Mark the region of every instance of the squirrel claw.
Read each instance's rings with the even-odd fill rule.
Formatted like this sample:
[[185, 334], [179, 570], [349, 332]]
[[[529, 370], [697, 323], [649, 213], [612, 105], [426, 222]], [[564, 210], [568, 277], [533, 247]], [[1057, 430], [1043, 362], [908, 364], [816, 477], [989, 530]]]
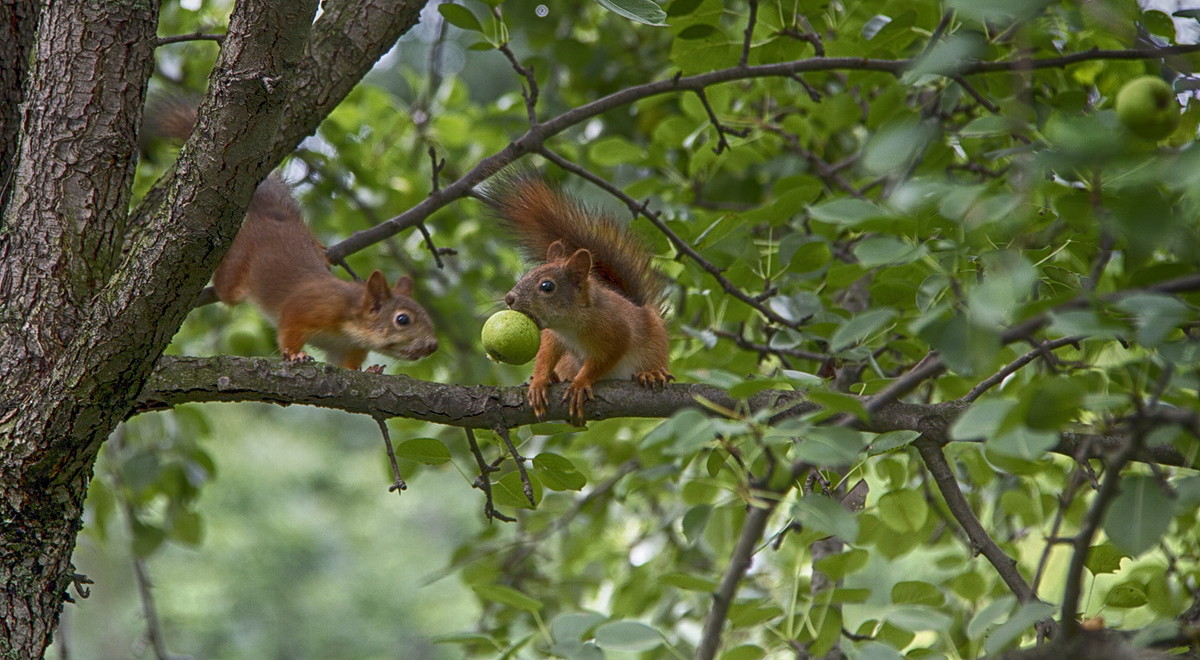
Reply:
[[545, 414], [547, 402], [547, 388], [545, 384], [535, 384], [531, 383], [528, 390], [527, 399], [537, 419], [542, 420]]
[[372, 365], [363, 370], [367, 373], [378, 374], [383, 374], [385, 367], [382, 365]]
[[299, 351], [294, 353], [284, 352], [283, 355], [283, 361], [291, 363], [306, 363], [314, 361], [314, 358], [302, 351]]
[[634, 379], [643, 387], [660, 387], [664, 386], [670, 381], [674, 380], [674, 376], [665, 369], [659, 369], [657, 370], [641, 372], [634, 375]]
[[579, 385], [572, 383], [564, 393], [563, 399], [568, 405], [569, 421], [579, 426], [585, 426], [583, 409], [585, 401], [594, 399], [592, 387], [588, 385]]

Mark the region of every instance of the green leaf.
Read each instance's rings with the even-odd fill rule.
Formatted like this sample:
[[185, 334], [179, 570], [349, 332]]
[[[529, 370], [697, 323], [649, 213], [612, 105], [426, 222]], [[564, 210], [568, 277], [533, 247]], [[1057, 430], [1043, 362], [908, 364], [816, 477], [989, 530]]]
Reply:
[[1146, 604], [1148, 599], [1144, 586], [1135, 582], [1127, 582], [1116, 586], [1110, 590], [1105, 599], [1105, 605], [1118, 608], [1128, 608], [1139, 607]]
[[1180, 300], [1167, 295], [1146, 293], [1126, 296], [1115, 304], [1118, 308], [1133, 316], [1137, 329], [1137, 341], [1146, 346], [1155, 346], [1161, 343], [1173, 332], [1196, 317], [1194, 311]]
[[809, 430], [795, 447], [793, 455], [795, 459], [805, 461], [820, 466], [835, 466], [853, 463], [857, 458], [863, 446], [862, 433], [851, 429], [838, 427], [822, 427]]
[[1023, 123], [1016, 119], [997, 115], [988, 115], [974, 119], [966, 124], [959, 132], [960, 137], [971, 138], [996, 137], [1010, 134], [1023, 127]]
[[657, 629], [645, 624], [634, 621], [615, 621], [600, 626], [595, 632], [595, 640], [598, 645], [609, 650], [638, 652], [651, 650], [661, 645], [665, 639], [663, 634]]
[[586, 477], [580, 473], [571, 461], [559, 455], [548, 452], [542, 452], [533, 459], [533, 466], [543, 485], [547, 488], [558, 491], [570, 490], [577, 491], [582, 489], [587, 483]]
[[813, 563], [813, 568], [826, 576], [831, 580], [838, 581], [846, 576], [859, 570], [866, 566], [871, 554], [866, 550], [858, 548], [823, 557]]
[[609, 136], [592, 142], [588, 147], [588, 156], [599, 165], [608, 166], [627, 165], [640, 162], [645, 158], [646, 154], [645, 148], [634, 144], [625, 138], [618, 136]]
[[838, 198], [810, 207], [810, 215], [817, 220], [847, 226], [853, 226], [869, 220], [886, 217], [887, 213], [877, 205], [868, 201], [849, 198]]
[[989, 655], [997, 653], [1020, 639], [1023, 634], [1032, 628], [1037, 621], [1052, 616], [1055, 610], [1055, 606], [1042, 602], [1032, 602], [1022, 606], [1010, 619], [995, 629], [988, 637], [984, 645], [985, 650]]
[[428, 465], [440, 465], [450, 461], [452, 457], [449, 450], [441, 441], [431, 438], [416, 438], [404, 442], [397, 446], [395, 451], [396, 457]]
[[908, 430], [899, 430], [897, 431], [891, 431], [880, 434], [867, 446], [868, 455], [875, 456], [890, 452], [907, 446], [921, 436], [920, 432]]
[[716, 433], [711, 419], [696, 409], [688, 409], [679, 412], [661, 423], [646, 436], [643, 442], [646, 447], [654, 447], [665, 443], [665, 453], [677, 456], [689, 456], [712, 443]]
[[920, 244], [914, 245], [896, 237], [888, 236], [875, 236], [864, 240], [854, 246], [853, 252], [862, 266], [869, 268], [890, 264], [899, 264], [908, 263], [924, 256], [927, 252], [925, 246]]
[[986, 446], [989, 451], [1003, 456], [1032, 461], [1040, 459], [1058, 444], [1058, 434], [1052, 431], [1038, 431], [1024, 427], [1019, 427], [987, 439]]
[[483, 585], [473, 585], [472, 588], [481, 599], [494, 602], [528, 612], [538, 612], [543, 608], [543, 604], [538, 600], [520, 592], [513, 588], [504, 585], [490, 584]]
[[570, 612], [557, 615], [550, 623], [550, 630], [552, 638], [557, 641], [582, 641], [599, 624], [605, 621], [605, 617], [595, 612]]
[[681, 522], [681, 527], [685, 538], [691, 544], [695, 544], [706, 526], [712, 514], [712, 507], [707, 505], [698, 505], [690, 508], [684, 515]]
[[969, 376], [988, 369], [1001, 347], [999, 330], [995, 327], [983, 327], [972, 323], [962, 314], [947, 319], [937, 320], [927, 324], [918, 335], [937, 350], [949, 368], [960, 375]]
[[885, 126], [871, 138], [867, 145], [863, 166], [872, 172], [879, 174], [888, 174], [906, 169], [923, 154], [928, 145], [937, 135], [938, 130], [935, 123], [927, 121], [918, 121], [905, 119]]
[[977, 402], [968, 408], [953, 424], [950, 431], [951, 439], [959, 441], [972, 441], [989, 438], [997, 434], [1009, 412], [1017, 405], [1016, 401], [1005, 399], [986, 399]]
[[825, 390], [811, 390], [804, 395], [809, 401], [819, 404], [829, 412], [848, 413], [865, 422], [869, 416], [863, 403], [859, 398], [849, 394]]
[[1086, 391], [1081, 381], [1073, 379], [1059, 378], [1050, 378], [1034, 384], [1026, 390], [1022, 397], [1022, 403], [1025, 410], [1025, 424], [1033, 429], [1055, 431], [1064, 425], [1076, 419], [1083, 404]]
[[878, 503], [879, 516], [886, 526], [901, 534], [912, 534], [923, 528], [929, 513], [928, 505], [921, 492], [914, 490], [900, 490], [886, 493], [881, 497]]
[[[516, 472], [511, 472], [492, 485], [493, 501], [497, 505], [529, 509], [537, 508], [529, 500], [525, 493], [521, 475]], [[540, 503], [542, 498], [542, 487], [538, 478], [535, 474], [529, 472], [528, 477], [533, 493], [535, 503]]]
[[858, 519], [844, 508], [841, 503], [827, 496], [810, 494], [800, 498], [795, 507], [795, 514], [799, 521], [805, 528], [814, 530], [827, 535], [836, 536], [847, 542], [853, 543], [858, 535]]
[[766, 657], [767, 653], [762, 647], [751, 644], [744, 644], [732, 648], [722, 653], [719, 660], [761, 660]]
[[940, 607], [945, 601], [945, 596], [939, 588], [927, 582], [913, 581], [901, 581], [894, 585], [891, 592], [892, 603], [903, 604], [925, 605], [933, 607]]
[[158, 526], [146, 523], [134, 518], [132, 525], [133, 538], [132, 543], [132, 549], [134, 556], [140, 559], [145, 559], [154, 553], [162, 544], [166, 537], [164, 530]]
[[711, 579], [685, 573], [668, 573], [659, 578], [659, 582], [663, 584], [686, 590], [706, 593], [710, 593], [716, 590], [718, 586], [717, 582]]
[[830, 349], [835, 352], [840, 351], [852, 345], [865, 341], [888, 325], [896, 315], [896, 311], [891, 308], [885, 307], [870, 310], [856, 315], [837, 329], [830, 341]]
[[992, 629], [998, 626], [1000, 622], [1006, 618], [1016, 604], [1016, 598], [1010, 595], [1003, 595], [985, 606], [969, 621], [966, 629], [968, 640], [980, 640]]
[[476, 32], [483, 32], [483, 28], [477, 17], [466, 7], [460, 4], [446, 3], [438, 4], [438, 10], [445, 20], [452, 25], [461, 29]]
[[1109, 542], [1090, 547], [1084, 566], [1094, 575], [1106, 573], [1116, 573], [1120, 567], [1121, 560], [1128, 557]]
[[1140, 475], [1122, 477], [1120, 491], [1113, 500], [1105, 514], [1103, 528], [1115, 548], [1134, 558], [1156, 545], [1169, 527], [1174, 514], [1174, 503], [1154, 478]]
[[596, 0], [600, 5], [611, 11], [636, 22], [651, 26], [667, 26], [666, 19], [666, 12], [657, 4], [651, 0]]
[[196, 546], [200, 545], [203, 540], [204, 526], [204, 521], [201, 515], [195, 512], [178, 507], [173, 510], [170, 516], [169, 535], [172, 539], [187, 545]]

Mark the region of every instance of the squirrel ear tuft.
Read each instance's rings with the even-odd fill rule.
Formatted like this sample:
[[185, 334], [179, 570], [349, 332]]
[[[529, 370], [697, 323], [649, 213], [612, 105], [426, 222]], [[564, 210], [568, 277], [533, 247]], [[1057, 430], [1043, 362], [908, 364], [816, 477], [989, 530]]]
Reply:
[[376, 270], [371, 273], [366, 282], [363, 300], [363, 310], [374, 312], [382, 308], [384, 302], [392, 297], [392, 295], [385, 277], [380, 270]]
[[587, 282], [592, 266], [592, 256], [590, 251], [586, 249], [580, 249], [575, 251], [568, 260], [566, 266], [567, 271], [571, 274], [573, 280], [579, 283]]
[[569, 250], [563, 240], [557, 240], [548, 245], [546, 258], [547, 262], [556, 261], [567, 258]]
[[395, 295], [411, 296], [413, 288], [413, 282], [411, 278], [407, 276], [400, 276], [397, 280], [392, 290]]

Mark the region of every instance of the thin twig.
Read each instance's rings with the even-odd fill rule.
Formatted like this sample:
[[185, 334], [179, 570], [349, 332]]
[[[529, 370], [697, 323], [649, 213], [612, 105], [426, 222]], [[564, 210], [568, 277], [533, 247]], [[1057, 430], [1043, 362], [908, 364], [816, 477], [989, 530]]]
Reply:
[[804, 146], [795, 134], [784, 130], [782, 127], [771, 124], [766, 124], [763, 129], [782, 138], [791, 150], [796, 152], [813, 166], [817, 174], [831, 190], [835, 188], [840, 189], [861, 200], [869, 199], [864, 193], [839, 174], [840, 167], [836, 167], [828, 163], [813, 151]]
[[765, 498], [756, 505], [750, 506], [744, 522], [736, 545], [718, 588], [713, 594], [713, 602], [703, 624], [701, 636], [695, 656], [696, 660], [713, 660], [719, 649], [724, 625], [740, 584], [750, 566], [753, 554], [763, 535], [768, 520], [775, 507], [777, 500], [773, 498]]
[[489, 520], [496, 519], [506, 522], [516, 522], [515, 518], [508, 517], [495, 509], [494, 504], [489, 473], [497, 470], [496, 466], [491, 466], [486, 462], [478, 445], [473, 429], [466, 427], [465, 431], [469, 446], [475, 459], [480, 473], [472, 485], [484, 491], [485, 497], [485, 504], [484, 509], [485, 517]]
[[1039, 357], [1064, 346], [1076, 344], [1085, 338], [1077, 336], [1072, 336], [1053, 340], [1042, 341], [1032, 350], [1022, 355], [992, 375], [980, 382], [966, 395], [961, 399], [965, 402], [973, 402], [988, 390], [1002, 382], [1006, 378], [1035, 360]]
[[[524, 78], [524, 84], [522, 88], [522, 94], [524, 98], [528, 120], [531, 125], [537, 125], [536, 107], [539, 96], [539, 89], [532, 70], [522, 65], [506, 43], [498, 45], [498, 50], [504, 54], [515, 71]], [[499, 18], [499, 8], [492, 8], [493, 13]]]
[[[1055, 513], [1055, 517], [1048, 535], [1046, 545], [1039, 559], [1032, 583], [1032, 588], [1036, 591], [1039, 587], [1054, 546], [1062, 541], [1058, 536], [1067, 510], [1085, 479], [1083, 467], [1087, 465], [1086, 458], [1090, 451], [1090, 442], [1081, 443], [1075, 457], [1076, 465], [1071, 474], [1068, 484], [1059, 495], [1058, 500], [1059, 505]], [[1073, 537], [1069, 542], [1074, 543]]]
[[752, 39], [757, 20], [758, 0], [749, 0], [749, 15], [747, 21], [747, 25], [745, 29], [741, 55], [738, 63], [742, 66], [748, 65], [749, 53], [752, 43]]
[[395, 491], [398, 495], [407, 489], [407, 485], [401, 477], [397, 461], [386, 423], [384, 417], [375, 417], [378, 426], [384, 441], [388, 458], [390, 463], [394, 478], [394, 482], [389, 488], [389, 492]]
[[520, 455], [517, 449], [511, 439], [508, 428], [498, 424], [494, 429], [494, 432], [501, 437], [515, 463], [522, 482], [524, 493], [532, 507], [536, 508], [537, 504], [534, 495], [533, 488], [524, 464], [526, 459]]
[[156, 38], [155, 47], [176, 43], [194, 41], [214, 41], [222, 44], [226, 36], [224, 33], [214, 34], [216, 33], [205, 33], [197, 32], [195, 33]]
[[1135, 428], [1135, 433], [1126, 445], [1107, 465], [1104, 480], [1081, 527], [1074, 540], [1072, 557], [1068, 567], [1062, 602], [1061, 621], [1064, 636], [1071, 637], [1080, 631], [1079, 625], [1076, 619], [1081, 594], [1084, 567], [1092, 541], [1100, 525], [1106, 510], [1119, 491], [1119, 483], [1122, 469], [1136, 454], [1142, 443], [1143, 434]]
[[713, 149], [714, 153], [721, 154], [727, 149], [731, 148], [726, 136], [728, 134], [733, 134], [743, 138], [746, 134], [744, 131], [740, 132], [730, 129], [722, 124], [711, 105], [703, 88], [695, 91], [718, 135], [718, 143]]
[[762, 354], [768, 354], [780, 357], [788, 357], [819, 362], [826, 360], [829, 355], [793, 348], [780, 348], [754, 342], [746, 338], [742, 334], [714, 328], [712, 331], [716, 336], [732, 340], [740, 348]]
[[914, 442], [923, 460], [953, 516], [969, 537], [973, 550], [982, 554], [993, 566], [1001, 578], [1022, 604], [1037, 601], [1038, 597], [1020, 573], [1015, 560], [1005, 554], [987, 532], [971, 508], [960, 488], [956, 477], [951, 469], [939, 444], [923, 436]]

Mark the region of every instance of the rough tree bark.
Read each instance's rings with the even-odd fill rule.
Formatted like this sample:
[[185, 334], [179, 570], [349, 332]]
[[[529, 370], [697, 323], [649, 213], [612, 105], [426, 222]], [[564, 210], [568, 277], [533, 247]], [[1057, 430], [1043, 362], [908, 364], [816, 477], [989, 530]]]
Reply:
[[[0, 295], [0, 489], [0, 657], [40, 657], [49, 643], [74, 575], [71, 563], [83, 503], [98, 448], [123, 418], [233, 236], [255, 186], [302, 137], [306, 135], [416, 19], [423, 2], [331, 1], [315, 25], [316, 0], [239, 0], [202, 105], [198, 130], [183, 148], [177, 168], [132, 215], [128, 213], [139, 125], [156, 42], [157, 0], [54, 2], [12, 1], [0, 6]], [[316, 72], [325, 76], [296, 99], [289, 94], [295, 80], [307, 80]]]

